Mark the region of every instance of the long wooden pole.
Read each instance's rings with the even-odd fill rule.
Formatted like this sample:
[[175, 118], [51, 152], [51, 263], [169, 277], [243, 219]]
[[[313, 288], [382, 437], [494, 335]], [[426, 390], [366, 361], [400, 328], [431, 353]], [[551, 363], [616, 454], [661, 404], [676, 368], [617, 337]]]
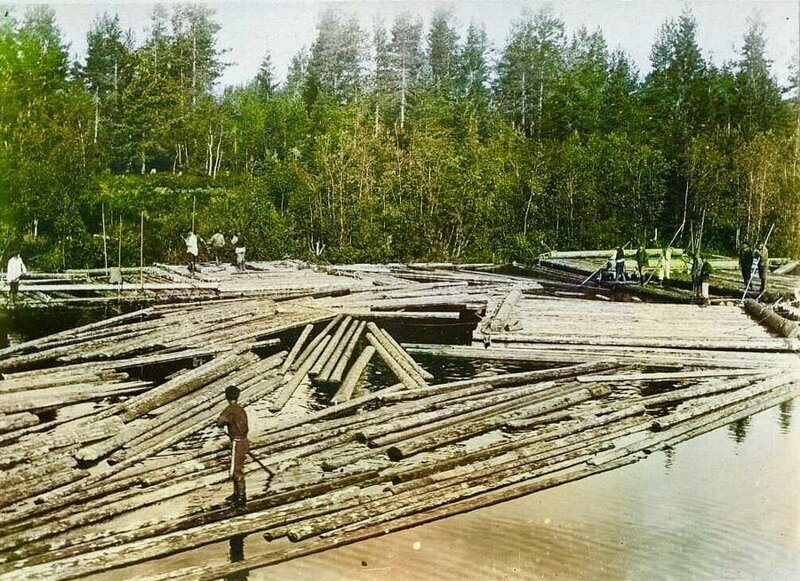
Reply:
[[143, 265], [143, 253], [144, 231], [144, 211], [141, 212], [140, 227], [140, 282], [141, 290], [144, 291]]
[[119, 229], [118, 248], [118, 266], [120, 269], [122, 268], [121, 261], [122, 236], [122, 219], [120, 215]]
[[192, 220], [192, 231], [194, 234], [195, 228], [195, 219], [196, 201], [196, 197], [197, 196], [193, 195], [193, 199]]
[[109, 273], [108, 268], [108, 257], [107, 244], [106, 227], [104, 207], [104, 202], [101, 206], [102, 218], [103, 241], [104, 263], [105, 270], [105, 274], [107, 277]]

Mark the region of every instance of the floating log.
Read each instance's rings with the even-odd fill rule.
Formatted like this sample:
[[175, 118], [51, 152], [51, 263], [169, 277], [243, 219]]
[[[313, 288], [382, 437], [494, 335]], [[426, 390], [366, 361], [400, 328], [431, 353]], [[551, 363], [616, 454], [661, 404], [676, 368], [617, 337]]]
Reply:
[[653, 430], [663, 430], [669, 427], [686, 421], [700, 415], [714, 411], [734, 404], [740, 401], [745, 401], [752, 397], [800, 379], [800, 373], [791, 373], [781, 372], [756, 382], [749, 387], [738, 390], [731, 394], [718, 395], [713, 397], [709, 397], [699, 403], [693, 403], [672, 413], [654, 420], [653, 425]]
[[221, 356], [142, 395], [125, 402], [122, 417], [124, 421], [128, 422], [166, 403], [173, 401], [226, 374], [240, 365], [242, 353], [248, 350], [249, 346], [236, 348], [232, 353]]
[[757, 322], [779, 336], [794, 339], [800, 337], [800, 327], [796, 322], [786, 319], [753, 299], [747, 299], [744, 304], [746, 312]]
[[749, 341], [714, 340], [710, 339], [694, 340], [647, 338], [615, 337], [593, 337], [585, 336], [580, 339], [573, 337], [550, 335], [545, 337], [541, 336], [520, 334], [500, 333], [492, 335], [492, 342], [505, 343], [559, 344], [572, 344], [579, 341], [586, 345], [634, 347], [652, 349], [681, 349], [692, 350], [701, 349], [727, 351], [772, 352], [796, 352], [800, 350], [800, 342], [789, 339], [783, 341], [763, 339], [757, 342]]
[[494, 387], [500, 387], [574, 377], [583, 374], [613, 369], [619, 367], [617, 363], [608, 359], [603, 359], [593, 362], [531, 371], [483, 376], [472, 379], [454, 381], [422, 388], [410, 389], [383, 397], [384, 402], [396, 402], [411, 399], [416, 399], [471, 387], [486, 385]]
[[59, 340], [102, 328], [117, 325], [138, 319], [142, 319], [150, 315], [154, 312], [152, 308], [146, 308], [133, 312], [124, 314], [81, 326], [38, 338], [0, 349], [0, 359], [15, 353], [28, 351], [34, 348]]
[[[519, 401], [498, 406], [490, 413], [476, 413], [466, 425], [462, 422], [454, 423], [435, 430], [428, 430], [417, 436], [397, 442], [388, 449], [387, 454], [391, 460], [397, 461], [425, 450], [429, 450], [446, 444], [489, 431], [503, 425], [507, 420], [502, 413], [528, 406], [532, 408], [524, 415], [540, 415], [558, 410], [589, 399], [607, 394], [607, 390], [579, 390], [563, 396], [554, 398], [549, 401], [537, 401], [522, 397]], [[448, 428], [459, 426], [449, 432]], [[473, 421], [477, 419], [482, 421]]]
[[153, 383], [146, 381], [134, 381], [111, 384], [81, 384], [39, 389], [31, 392], [4, 394], [0, 396], [0, 413], [10, 414], [14, 413], [40, 411], [51, 409], [66, 405], [84, 402], [101, 400], [113, 396], [139, 393], [150, 388]]
[[[652, 428], [663, 432], [652, 435], [645, 436], [634, 442], [624, 444], [614, 450], [602, 454], [588, 462], [599, 465], [628, 456], [633, 456], [642, 451], [654, 449], [666, 441], [692, 429], [696, 429], [717, 419], [713, 414], [727, 408], [735, 411], [737, 402], [743, 405], [751, 404], [752, 400], [786, 385], [791, 385], [797, 378], [797, 374], [781, 374], [762, 381], [750, 388], [736, 392], [736, 398], [725, 398], [724, 402], [713, 398], [710, 402], [696, 407], [694, 414], [683, 412], [677, 412], [681, 416], [674, 414], [657, 419], [658, 424], [653, 424]], [[680, 417], [684, 418], [682, 423], [675, 422]]]
[[39, 424], [39, 417], [31, 413], [25, 412], [20, 413], [5, 415], [0, 414], [0, 432], [8, 432], [22, 428], [33, 426]]
[[458, 311], [441, 311], [437, 312], [431, 311], [375, 311], [367, 309], [356, 309], [348, 308], [341, 311], [343, 315], [349, 315], [359, 319], [392, 320], [423, 320], [432, 322], [439, 321], [451, 321], [460, 319], [461, 315]]
[[732, 377], [746, 375], [754, 375], [754, 371], [750, 369], [727, 369], [725, 370], [700, 370], [680, 372], [650, 373], [628, 374], [590, 375], [582, 375], [575, 378], [579, 382], [586, 382], [590, 383], [603, 382], [619, 382], [642, 381], [648, 382], [659, 381], [676, 381], [690, 379], [699, 379], [711, 377]]
[[251, 349], [255, 349], [260, 348], [276, 346], [280, 344], [281, 342], [280, 338], [272, 338], [254, 342], [251, 345]]
[[[668, 392], [640, 398], [637, 401], [643, 405], [650, 407], [663, 405], [669, 403], [684, 401], [692, 399], [736, 390], [750, 385], [765, 378], [764, 373], [747, 375], [741, 379], [734, 381], [715, 381], [682, 389], [673, 390]], [[605, 409], [611, 411], [631, 405], [627, 402], [621, 402], [608, 404]]]
[[123, 425], [121, 419], [116, 416], [98, 421], [83, 422], [73, 427], [62, 426], [50, 433], [43, 435], [5, 447], [0, 452], [0, 466], [6, 466], [25, 461], [29, 462], [45, 455], [56, 449], [78, 444], [83, 444], [110, 437], [118, 433]]
[[193, 283], [146, 283], [142, 286], [138, 283], [108, 284], [104, 283], [64, 284], [20, 284], [19, 292], [30, 292], [34, 291], [45, 292], [116, 292], [166, 291], [175, 290], [219, 290], [219, 283], [195, 282]]

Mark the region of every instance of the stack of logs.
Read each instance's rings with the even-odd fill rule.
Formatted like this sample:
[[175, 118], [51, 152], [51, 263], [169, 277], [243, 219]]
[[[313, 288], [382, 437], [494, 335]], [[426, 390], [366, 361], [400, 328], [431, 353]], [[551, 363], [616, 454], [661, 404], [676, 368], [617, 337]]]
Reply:
[[[211, 579], [276, 563], [486, 506], [637, 461], [648, 454], [797, 396], [800, 371], [795, 350], [783, 340], [770, 338], [744, 315], [713, 306], [702, 315], [709, 321], [719, 317], [749, 341], [757, 340], [759, 352], [732, 351], [698, 335], [692, 344], [642, 344], [641, 338], [594, 345], [581, 344], [578, 322], [583, 322], [584, 337], [593, 336], [587, 312], [613, 303], [529, 298], [532, 287], [513, 277], [454, 271], [454, 281], [439, 273], [410, 268], [385, 273], [386, 278], [417, 277], [414, 283], [370, 289], [343, 297], [282, 302], [248, 299], [193, 305], [153, 307], [0, 350], [1, 441], [4, 491], [0, 494], [0, 579], [67, 579], [130, 566], [257, 532], [266, 539], [264, 550], [238, 564], [202, 557], [204, 565], [150, 575], [154, 579]], [[379, 323], [386, 316], [421, 316], [420, 307], [445, 320], [471, 302], [490, 308], [482, 326], [504, 346], [401, 345]], [[224, 387], [237, 383], [250, 418], [253, 460], [246, 465], [249, 499], [245, 510], [234, 510], [221, 502], [227, 491], [227, 442], [212, 426], [224, 403]], [[485, 358], [517, 369], [455, 380], [439, 365], [442, 357], [467, 357], [477, 369]], [[546, 343], [536, 343], [529, 333], [535, 313], [561, 311], [555, 324], [569, 325], [571, 304], [576, 328], [554, 330]], [[286, 404], [310, 399], [299, 387], [333, 395], [321, 409]], [[385, 387], [374, 387], [375, 367], [397, 380]], [[662, 327], [683, 323], [675, 316], [653, 324]], [[163, 378], [154, 371], [166, 364], [176, 368]], [[120, 571], [121, 576], [147, 576], [131, 568]], [[40, 413], [57, 408], [55, 418]], [[519, 326], [521, 341], [512, 340]]]

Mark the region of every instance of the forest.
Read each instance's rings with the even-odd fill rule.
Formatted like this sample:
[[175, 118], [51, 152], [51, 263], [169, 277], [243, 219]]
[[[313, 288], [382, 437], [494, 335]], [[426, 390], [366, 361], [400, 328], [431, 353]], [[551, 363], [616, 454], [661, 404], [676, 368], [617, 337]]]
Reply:
[[[0, 25], [0, 253], [21, 250], [28, 265], [42, 270], [102, 266], [104, 235], [111, 265], [138, 265], [142, 227], [145, 263], [183, 260], [183, 237], [194, 222], [201, 238], [217, 231], [243, 239], [251, 259], [272, 260], [287, 257], [329, 262], [441, 261], [527, 263], [549, 249], [609, 248], [633, 240], [664, 245], [685, 224], [674, 245], [687, 244], [691, 232], [703, 225], [703, 250], [733, 254], [742, 240], [761, 241], [774, 222], [770, 255], [800, 257], [800, 111], [796, 73], [789, 86], [779, 86], [767, 57], [764, 25], [754, 17], [745, 36], [737, 40], [738, 58], [721, 64], [712, 63], [698, 43], [697, 23], [690, 10], [662, 23], [652, 43], [649, 72], [643, 76], [626, 53], [609, 48], [600, 30], [567, 31], [563, 20], [551, 8], [519, 15], [504, 42], [492, 47], [481, 23], [458, 24], [450, 12], [436, 11], [428, 24], [410, 12], [367, 31], [354, 16], [330, 11], [321, 16], [313, 43], [293, 57], [286, 80], [279, 83], [270, 55], [265, 53], [259, 72], [245, 86], [218, 87], [227, 59], [213, 11], [206, 6], [181, 5], [155, 9], [144, 39], [122, 28], [117, 16], [105, 14], [91, 24], [84, 59], [73, 63], [52, 9], [39, 5], [20, 15], [8, 10]], [[269, 22], [247, 34], [269, 34]]]

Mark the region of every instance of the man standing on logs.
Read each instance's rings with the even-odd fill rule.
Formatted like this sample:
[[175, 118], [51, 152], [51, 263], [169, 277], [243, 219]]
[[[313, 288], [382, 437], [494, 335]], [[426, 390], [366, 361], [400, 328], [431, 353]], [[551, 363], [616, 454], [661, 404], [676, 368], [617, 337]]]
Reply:
[[625, 277], [625, 272], [624, 274], [625, 267], [624, 250], [622, 246], [619, 246], [616, 251], [615, 258], [615, 280], [620, 281], [624, 281]]
[[220, 263], [219, 257], [223, 250], [225, 244], [225, 240], [223, 234], [217, 231], [209, 240], [211, 247], [212, 251], [214, 255], [216, 265], [219, 265]]
[[225, 393], [228, 405], [216, 421], [218, 427], [227, 427], [227, 432], [231, 442], [230, 476], [233, 483], [233, 494], [225, 499], [236, 508], [244, 508], [246, 501], [246, 490], [243, 469], [245, 458], [249, 450], [249, 443], [247, 438], [248, 430], [248, 420], [246, 412], [238, 403], [240, 392], [236, 386], [231, 385], [226, 388]]
[[648, 265], [648, 254], [644, 244], [640, 244], [637, 249], [636, 255], [637, 269], [639, 280], [639, 284], [642, 285], [644, 284], [644, 272]]
[[769, 273], [768, 264], [769, 257], [768, 254], [768, 249], [765, 243], [761, 243], [756, 251], [757, 267], [760, 280], [760, 292], [759, 296], [763, 295], [766, 290], [768, 274]]
[[739, 264], [743, 279], [745, 289], [749, 286], [754, 257], [753, 251], [746, 239], [740, 248], [739, 259]]
[[188, 256], [189, 264], [188, 266], [190, 274], [196, 272], [196, 265], [198, 253], [198, 239], [195, 233], [190, 230], [186, 238], [184, 239]]
[[9, 295], [10, 303], [15, 307], [17, 303], [17, 297], [19, 286], [19, 282], [22, 277], [27, 271], [24, 263], [22, 260], [19, 252], [14, 252], [8, 261], [7, 266], [6, 281], [9, 286]]

